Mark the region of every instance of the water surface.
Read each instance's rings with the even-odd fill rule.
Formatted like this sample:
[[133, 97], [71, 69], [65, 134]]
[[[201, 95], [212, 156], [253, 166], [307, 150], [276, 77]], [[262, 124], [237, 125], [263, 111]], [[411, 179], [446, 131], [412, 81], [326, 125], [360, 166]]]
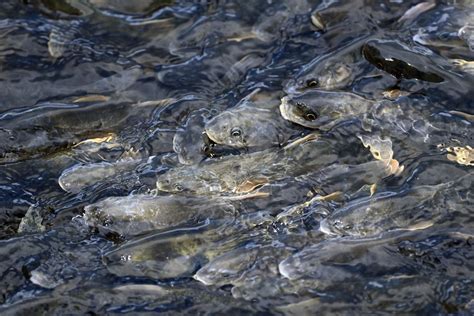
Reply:
[[[297, 1], [99, 0], [7, 0], [0, 3], [0, 192], [1, 314], [130, 314], [162, 312], [173, 314], [351, 314], [371, 313], [474, 314], [473, 187], [474, 6], [471, 1]], [[314, 123], [302, 124], [279, 112], [283, 97], [300, 103], [294, 113]], [[209, 130], [217, 126], [226, 132], [221, 145]], [[229, 116], [237, 118], [231, 129], [215, 121]], [[242, 107], [252, 114], [240, 117]]]

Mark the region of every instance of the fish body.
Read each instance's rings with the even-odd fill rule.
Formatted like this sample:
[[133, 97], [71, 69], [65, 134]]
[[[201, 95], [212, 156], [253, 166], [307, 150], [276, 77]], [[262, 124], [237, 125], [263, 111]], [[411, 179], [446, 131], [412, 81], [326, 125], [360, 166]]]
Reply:
[[469, 190], [472, 185], [472, 175], [468, 174], [458, 180], [437, 185], [424, 185], [400, 192], [381, 192], [373, 196], [354, 200], [333, 213], [321, 222], [321, 230], [330, 234], [364, 237], [372, 236], [393, 230], [414, 230], [423, 229], [431, 226], [436, 222], [448, 216], [450, 211], [456, 211], [456, 207], [460, 211], [469, 204], [469, 195], [463, 197], [462, 191]]
[[334, 139], [315, 139], [304, 141], [299, 144], [292, 143], [278, 150], [266, 150], [238, 156], [230, 156], [211, 161], [206, 161], [196, 166], [185, 166], [172, 169], [157, 178], [157, 189], [166, 192], [191, 192], [197, 194], [214, 194], [220, 192], [239, 192], [239, 187], [250, 182], [269, 183], [290, 176], [297, 176], [316, 170], [332, 163], [338, 159], [337, 150], [333, 143]]
[[[163, 279], [179, 277], [192, 277], [197, 270], [212, 259], [232, 249], [240, 243], [256, 236], [249, 233], [254, 225], [261, 225], [266, 218], [259, 219], [255, 222], [246, 222], [242, 215], [235, 219], [224, 219], [212, 220], [201, 225], [186, 229], [165, 231], [147, 235], [133, 239], [104, 254], [103, 260], [110, 272], [120, 276], [144, 276]], [[229, 225], [224, 229], [222, 225]]]
[[74, 193], [78, 193], [84, 188], [95, 184], [106, 179], [109, 179], [118, 175], [124, 172], [131, 171], [143, 161], [139, 159], [126, 159], [115, 162], [104, 162], [75, 165], [63, 171], [57, 182], [64, 191]]
[[122, 197], [110, 197], [87, 206], [84, 208], [85, 212], [84, 217], [87, 223], [92, 226], [102, 227], [106, 230], [115, 232], [125, 236], [139, 234], [147, 231], [167, 228], [181, 224], [200, 222], [208, 218], [216, 218], [234, 216], [238, 209], [233, 202], [227, 200], [215, 198], [206, 198], [190, 196], [176, 196], [172, 195], [164, 196], [140, 195], [131, 195]]
[[318, 288], [322, 288], [343, 282], [349, 282], [358, 280], [363, 275], [365, 280], [371, 277], [379, 277], [384, 274], [388, 275], [402, 271], [409, 274], [416, 274], [417, 270], [414, 264], [410, 264], [409, 260], [388, 250], [386, 239], [357, 241], [349, 238], [340, 238], [323, 241], [315, 245], [311, 245], [279, 262], [279, 271], [281, 275], [293, 281], [298, 280], [316, 280]]

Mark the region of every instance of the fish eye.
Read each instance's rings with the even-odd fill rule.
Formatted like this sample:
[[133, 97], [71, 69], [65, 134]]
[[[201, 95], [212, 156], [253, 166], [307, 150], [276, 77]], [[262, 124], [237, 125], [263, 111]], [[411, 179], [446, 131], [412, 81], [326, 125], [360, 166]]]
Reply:
[[319, 83], [317, 79], [311, 78], [306, 81], [306, 86], [310, 88], [312, 88], [317, 87]]
[[310, 121], [314, 121], [318, 116], [317, 114], [303, 103], [301, 102], [297, 102], [296, 104], [296, 108], [300, 116], [304, 118], [305, 120]]
[[231, 131], [231, 136], [234, 137], [240, 137], [242, 134], [242, 130], [241, 132], [240, 128], [233, 128]]
[[309, 112], [310, 113], [306, 113], [304, 117], [305, 117], [306, 120], [310, 121], [314, 121], [317, 117], [315, 113]]
[[174, 187], [177, 191], [183, 191], [184, 190], [183, 186], [182, 186], [179, 184], [175, 184]]

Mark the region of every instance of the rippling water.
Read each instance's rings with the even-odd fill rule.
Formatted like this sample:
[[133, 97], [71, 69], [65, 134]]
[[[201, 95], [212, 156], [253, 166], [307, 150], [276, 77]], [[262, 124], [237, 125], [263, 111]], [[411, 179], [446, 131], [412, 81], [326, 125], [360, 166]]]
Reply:
[[375, 313], [474, 314], [474, 209], [472, 205], [474, 58], [474, 7], [472, 1], [340, 1], [284, 0], [280, 1], [158, 0], [8, 0], [0, 2], [0, 253], [1, 314], [99, 314], [164, 312], [186, 314], [370, 314]]

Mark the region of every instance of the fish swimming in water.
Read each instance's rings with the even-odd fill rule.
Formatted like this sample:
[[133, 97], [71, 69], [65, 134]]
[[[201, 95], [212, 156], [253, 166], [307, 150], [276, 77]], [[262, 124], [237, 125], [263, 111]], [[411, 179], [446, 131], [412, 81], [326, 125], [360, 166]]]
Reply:
[[291, 137], [298, 133], [298, 130], [293, 128], [273, 109], [258, 108], [253, 104], [246, 103], [244, 106], [239, 106], [225, 111], [219, 114], [207, 122], [205, 126], [205, 132], [211, 140], [218, 144], [222, 144], [238, 148], [257, 148], [262, 149], [283, 146], [288, 140]]
[[[337, 139], [328, 138], [319, 138], [312, 133], [303, 138], [297, 140], [278, 150], [268, 150], [250, 153], [245, 155], [224, 157], [214, 161], [205, 161], [197, 166], [183, 166], [172, 169], [158, 176], [156, 189], [167, 192], [185, 192], [199, 194], [213, 194], [221, 192], [236, 193], [250, 192], [257, 186], [291, 176], [297, 176], [313, 172], [338, 160], [342, 161], [337, 152], [345, 149], [337, 146]], [[350, 157], [353, 163], [357, 163], [358, 157]], [[357, 140], [356, 144], [361, 145]]]
[[280, 112], [285, 119], [308, 128], [326, 131], [330, 129], [338, 124], [351, 118], [359, 116], [367, 112], [373, 106], [374, 101], [366, 99], [350, 92], [341, 92], [316, 90], [310, 91], [300, 95], [286, 96], [281, 99]]
[[158, 196], [142, 194], [138, 195], [121, 196], [109, 197], [97, 202], [84, 207], [84, 219], [91, 226], [99, 227], [107, 231], [112, 231], [124, 236], [135, 235], [152, 230], [168, 228], [181, 224], [197, 223], [210, 218], [210, 219], [229, 217], [235, 217], [238, 213], [243, 211], [239, 204], [241, 200], [263, 197], [267, 197], [268, 194], [255, 192], [248, 194], [229, 197], [206, 197], [175, 195]]
[[408, 230], [424, 229], [431, 226], [436, 222], [448, 218], [450, 211], [462, 212], [470, 203], [469, 197], [463, 197], [462, 191], [470, 190], [472, 186], [472, 174], [467, 174], [457, 180], [437, 185], [424, 185], [400, 192], [381, 192], [372, 197], [366, 197], [352, 201], [336, 211], [321, 222], [321, 230], [329, 234], [363, 237], [371, 236], [397, 229]]

